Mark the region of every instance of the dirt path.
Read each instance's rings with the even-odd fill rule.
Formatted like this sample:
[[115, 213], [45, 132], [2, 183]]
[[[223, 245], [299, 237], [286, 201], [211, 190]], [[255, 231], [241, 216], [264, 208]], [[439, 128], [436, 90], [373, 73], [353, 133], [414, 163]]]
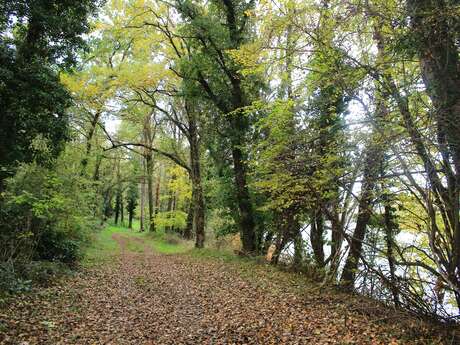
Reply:
[[186, 255], [157, 255], [148, 250], [143, 253], [133, 253], [128, 250], [128, 245], [132, 238], [115, 235], [115, 239], [122, 249], [121, 254], [110, 263], [85, 271], [57, 286], [42, 290], [10, 305], [6, 313], [0, 316], [0, 343], [5, 344], [201, 344], [383, 344], [436, 343], [410, 334], [410, 329], [406, 329], [407, 337], [405, 341], [396, 341], [390, 333], [398, 331], [397, 338], [401, 339], [401, 326], [372, 321], [361, 312], [356, 312], [343, 295], [314, 292], [310, 295], [300, 295], [280, 286], [272, 276], [252, 276], [232, 265], [215, 260], [194, 259]]

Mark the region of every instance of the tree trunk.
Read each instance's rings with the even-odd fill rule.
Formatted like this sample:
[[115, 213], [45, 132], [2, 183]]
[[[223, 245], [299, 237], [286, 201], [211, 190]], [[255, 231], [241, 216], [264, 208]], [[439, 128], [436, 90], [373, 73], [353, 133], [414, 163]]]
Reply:
[[195, 183], [194, 208], [194, 219], [193, 223], [194, 227], [194, 232], [196, 237], [195, 248], [203, 248], [205, 240], [205, 230], [204, 228], [205, 224], [204, 205], [204, 201], [201, 184], [201, 179]]
[[339, 267], [341, 250], [343, 242], [343, 236], [344, 232], [342, 223], [339, 216], [338, 208], [335, 202], [333, 207], [332, 207], [330, 219], [331, 225], [331, 243], [330, 266], [330, 273], [332, 278], [335, 279], [337, 278], [337, 272]]
[[[219, 90], [216, 94], [200, 70], [198, 73], [198, 80], [203, 89], [208, 95], [218, 109], [229, 118], [229, 129], [228, 137], [231, 141], [231, 148], [233, 163], [233, 169], [235, 177], [235, 187], [238, 206], [239, 211], [238, 220], [243, 252], [250, 255], [256, 252], [255, 222], [254, 218], [252, 205], [247, 182], [247, 166], [245, 156], [242, 150], [245, 148], [245, 137], [249, 128], [247, 117], [242, 112], [242, 108], [251, 104], [246, 98], [245, 91], [241, 84], [243, 80], [238, 68], [230, 67], [222, 67], [219, 63], [218, 67], [222, 73], [222, 77], [228, 81], [230, 88], [228, 93], [224, 93], [223, 99]], [[237, 49], [243, 44], [242, 37], [244, 32], [243, 27], [239, 29], [239, 19], [237, 18], [236, 3], [228, 0], [224, 0], [221, 10], [225, 18], [224, 25], [228, 28], [230, 48]], [[222, 54], [224, 50], [217, 47], [213, 47], [217, 54]], [[185, 15], [190, 16], [190, 13], [184, 13]]]
[[98, 181], [100, 177], [100, 166], [102, 162], [102, 155], [97, 155], [97, 157], [94, 171], [93, 176], [93, 181]]
[[[376, 184], [384, 158], [385, 148], [384, 141], [382, 133], [383, 129], [382, 125], [388, 117], [388, 110], [385, 103], [388, 96], [387, 92], [383, 92], [379, 84], [376, 84], [376, 94], [377, 102], [375, 111], [374, 126], [372, 136], [370, 141], [365, 149], [363, 179], [360, 198], [358, 205], [358, 215], [353, 235], [349, 241], [349, 252], [345, 264], [341, 278], [341, 284], [346, 288], [351, 289], [354, 287], [355, 277], [358, 267], [359, 260], [362, 254], [362, 246], [366, 233], [366, 229], [371, 216], [374, 202], [374, 191]], [[379, 63], [385, 62], [385, 43], [380, 31], [380, 25], [374, 24], [374, 40], [376, 41], [378, 53], [377, 56]]]
[[197, 123], [196, 114], [194, 110], [187, 107], [187, 111], [189, 123], [188, 132], [189, 135], [191, 170], [190, 169], [192, 184], [192, 198], [193, 218], [193, 231], [195, 235], [195, 248], [203, 248], [205, 240], [205, 210], [203, 192], [201, 177], [200, 152], [199, 142], [197, 128]]
[[321, 207], [313, 212], [313, 216], [311, 218], [311, 224], [310, 239], [316, 264], [320, 267], [324, 267], [325, 263], [324, 258], [324, 221], [323, 217], [321, 213]]
[[299, 222], [296, 220], [294, 212], [291, 210], [285, 210], [284, 214], [279, 215], [278, 218], [282, 221], [278, 224], [278, 228], [280, 228], [279, 235], [275, 243], [275, 249], [271, 261], [272, 264], [278, 264], [281, 254], [287, 244], [297, 236], [299, 235]]
[[386, 194], [384, 194], [384, 216], [385, 234], [385, 238], [387, 253], [386, 251], [389, 268], [390, 273], [391, 283], [390, 289], [393, 297], [393, 300], [396, 306], [399, 306], [399, 295], [397, 287], [396, 274], [396, 261], [394, 255], [394, 241], [396, 226], [394, 219], [394, 213], [389, 201], [389, 196]]
[[346, 260], [341, 279], [341, 282], [343, 286], [350, 289], [353, 288], [355, 280], [355, 274], [358, 268], [358, 263], [362, 253], [362, 243], [365, 237], [367, 225], [371, 217], [374, 198], [374, 193], [375, 183], [378, 176], [381, 157], [382, 155], [379, 148], [375, 142], [371, 142], [369, 147], [366, 149], [365, 158], [362, 187], [358, 209], [358, 215], [354, 232], [352, 237], [349, 241], [349, 252]]
[[155, 216], [157, 215], [160, 210], [160, 189], [161, 175], [159, 170], [156, 184], [155, 199]]
[[233, 146], [232, 153], [234, 165], [235, 183], [238, 205], [240, 213], [239, 216], [239, 225], [241, 233], [242, 247], [244, 253], [249, 254], [254, 254], [256, 250], [255, 235], [255, 224], [254, 222], [252, 205], [247, 184], [246, 163], [244, 160], [242, 152], [240, 148], [235, 145]]
[[116, 163], [116, 178], [117, 180], [115, 200], [115, 225], [118, 225], [119, 218], [120, 216], [121, 198], [121, 194], [120, 167], [120, 162], [119, 159]]
[[144, 175], [141, 180], [140, 187], [140, 232], [143, 232], [145, 229], [144, 224], [145, 198], [145, 186]]
[[85, 173], [92, 147], [92, 141], [94, 134], [95, 134], [97, 125], [99, 121], [101, 115], [101, 111], [97, 111], [95, 115], [92, 118], [90, 123], [90, 127], [87, 134], [86, 143], [86, 150], [85, 155], [81, 162], [81, 175], [84, 175]]
[[304, 250], [302, 236], [299, 228], [297, 234], [294, 235], [294, 250], [293, 265], [295, 269], [300, 269], [303, 261], [303, 252]]
[[135, 213], [131, 211], [129, 212], [128, 213], [128, 228], [131, 229], [132, 229], [132, 223], [134, 214]]
[[119, 225], [118, 224], [120, 213], [120, 196], [118, 190], [116, 195], [115, 202], [115, 225]]
[[147, 193], [148, 209], [149, 229], [150, 233], [155, 231], [154, 216], [154, 207], [153, 184], [153, 159], [151, 150], [148, 150], [145, 157], [146, 162], [147, 178]]
[[173, 223], [171, 225], [171, 232], [174, 232], [175, 230], [175, 220], [176, 202], [176, 191], [173, 191], [172, 196], [172, 202], [170, 214], [172, 219], [173, 219]]
[[[166, 210], [168, 222], [168, 225], [165, 228], [165, 232], [171, 232], [172, 230], [172, 225], [170, 224], [169, 223], [171, 220], [171, 215], [173, 207], [173, 203], [174, 193], [171, 189], [169, 192], [169, 193], [167, 205]], [[171, 180], [173, 180], [175, 176], [171, 176]]]
[[[458, 46], [456, 46], [456, 29], [448, 13], [454, 16], [454, 9], [448, 9], [445, 1], [433, 0], [408, 0], [408, 12], [411, 17], [412, 28], [418, 44], [416, 46], [418, 50], [423, 79], [435, 109], [434, 116], [437, 129], [438, 143], [447, 177], [448, 190], [444, 195], [444, 202], [447, 210], [451, 231], [453, 235], [452, 252], [453, 264], [448, 273], [454, 278], [460, 269], [460, 223], [459, 218], [460, 176], [460, 64]], [[455, 170], [451, 169], [452, 162]], [[458, 282], [457, 278], [452, 279]]]
[[185, 227], [182, 235], [184, 239], [190, 240], [193, 236], [193, 229], [194, 209], [194, 204], [193, 199], [194, 201], [193, 187], [192, 190], [192, 196], [188, 206], [188, 210], [186, 222], [186, 227]]
[[121, 192], [120, 197], [120, 221], [122, 226], [124, 226], [124, 209], [123, 196], [123, 192]]

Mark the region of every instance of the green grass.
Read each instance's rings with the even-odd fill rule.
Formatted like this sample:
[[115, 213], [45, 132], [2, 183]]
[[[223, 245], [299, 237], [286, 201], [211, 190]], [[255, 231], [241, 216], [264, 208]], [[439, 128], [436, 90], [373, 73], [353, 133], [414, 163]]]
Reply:
[[[154, 232], [156, 233], [142, 232], [131, 230], [123, 226], [110, 224], [105, 229], [94, 234], [90, 245], [86, 250], [85, 257], [82, 263], [85, 266], [91, 266], [107, 262], [120, 253], [121, 249], [117, 242], [111, 237], [115, 234], [120, 234], [128, 239], [126, 245], [126, 249], [131, 252], [140, 253], [144, 252], [146, 246], [150, 247], [154, 252], [164, 254], [175, 254], [184, 253], [190, 250], [193, 245], [189, 242], [184, 241], [172, 234], [167, 234], [162, 231]], [[136, 223], [133, 228], [136, 229]], [[136, 240], [136, 238], [143, 241]]]
[[[95, 234], [92, 244], [88, 249], [83, 264], [85, 266], [92, 266], [112, 261], [114, 257], [120, 254], [121, 249], [117, 242], [112, 238], [113, 234], [119, 234], [127, 238], [126, 245], [126, 250], [136, 253], [141, 253], [145, 251], [146, 246], [151, 248], [154, 253], [159, 253], [165, 255], [179, 254], [188, 256], [192, 259], [201, 260], [208, 260], [219, 261], [228, 264], [229, 268], [234, 268], [244, 278], [252, 281], [259, 286], [265, 285], [266, 281], [276, 281], [286, 279], [286, 273], [291, 281], [295, 277], [302, 280], [302, 284], [297, 282], [291, 286], [303, 286], [302, 290], [305, 290], [305, 277], [302, 278], [294, 274], [283, 272], [276, 268], [267, 264], [263, 258], [243, 257], [235, 254], [230, 250], [221, 250], [209, 248], [199, 249], [193, 248], [193, 243], [189, 241], [184, 241], [177, 236], [159, 231], [153, 233], [131, 230], [122, 226], [108, 225], [105, 229]], [[260, 279], [261, 276], [266, 279]], [[142, 242], [138, 240], [142, 238]]]
[[85, 266], [91, 266], [95, 264], [108, 261], [112, 257], [118, 253], [120, 249], [117, 243], [112, 239], [112, 235], [118, 231], [118, 229], [109, 225], [107, 228], [94, 234], [91, 240], [91, 244], [86, 249], [85, 256], [82, 263]]
[[166, 254], [178, 254], [188, 252], [192, 248], [192, 244], [189, 242], [187, 242], [172, 234], [167, 234], [162, 231], [159, 231], [154, 233], [142, 233], [141, 235], [147, 243], [149, 243], [154, 251], [159, 253]]
[[221, 260], [225, 262], [242, 262], [249, 261], [250, 259], [236, 255], [229, 250], [221, 250], [209, 248], [204, 248], [200, 249], [194, 248], [187, 253], [196, 258], [203, 259], [209, 259], [207, 258], [217, 259]]

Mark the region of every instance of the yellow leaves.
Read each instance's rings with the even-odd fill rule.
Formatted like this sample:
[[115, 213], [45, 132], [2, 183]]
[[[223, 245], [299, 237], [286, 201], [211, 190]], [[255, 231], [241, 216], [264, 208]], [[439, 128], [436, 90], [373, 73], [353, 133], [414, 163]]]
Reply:
[[61, 73], [60, 76], [60, 81], [68, 90], [72, 91], [76, 90], [81, 89], [83, 85], [82, 81], [67, 73]]
[[117, 74], [117, 78], [116, 82], [118, 86], [128, 88], [155, 87], [161, 82], [166, 81], [175, 77], [170, 70], [166, 68], [163, 64], [146, 63], [140, 62], [132, 62], [121, 67]]
[[249, 9], [245, 11], [244, 14], [248, 17], [254, 17], [255, 15], [255, 14], [254, 10], [251, 10]]
[[169, 43], [164, 34], [153, 25], [145, 25], [145, 23], [154, 24], [169, 16], [169, 7], [164, 4], [145, 0], [126, 1], [122, 0], [112, 0], [107, 3], [98, 19], [93, 25], [92, 36], [97, 39], [92, 53], [96, 58], [90, 61], [85, 71], [80, 72], [76, 75], [63, 75], [62, 80], [68, 89], [76, 96], [83, 99], [106, 98], [113, 96], [116, 90], [125, 89], [155, 88], [161, 83], [164, 88], [175, 87], [177, 83], [177, 76], [168, 69], [169, 63], [175, 56], [175, 52], [170, 49]]
[[71, 93], [76, 100], [87, 102], [91, 102], [97, 100], [101, 102], [112, 96], [113, 92], [110, 75], [110, 71], [106, 68], [99, 66], [95, 66], [89, 70], [78, 73], [70, 74], [64, 73], [60, 74], [61, 82]]
[[191, 184], [189, 180], [187, 172], [181, 167], [177, 165], [175, 165], [167, 169], [168, 176], [172, 176], [168, 183], [168, 188], [170, 189], [178, 194], [178, 199], [180, 203], [191, 198], [191, 194], [192, 190], [191, 188]]
[[243, 67], [241, 73], [244, 75], [259, 74], [263, 72], [266, 67], [264, 64], [264, 58], [266, 54], [263, 50], [262, 46], [262, 42], [257, 41], [243, 45], [240, 49], [227, 50], [227, 52], [231, 58]]

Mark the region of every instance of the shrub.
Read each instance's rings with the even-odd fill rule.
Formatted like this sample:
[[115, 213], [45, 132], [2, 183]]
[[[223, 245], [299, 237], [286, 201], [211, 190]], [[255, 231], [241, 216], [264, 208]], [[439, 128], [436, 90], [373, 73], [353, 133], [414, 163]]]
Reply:
[[67, 233], [51, 230], [53, 229], [48, 229], [41, 233], [41, 237], [37, 244], [36, 251], [36, 258], [41, 260], [58, 261], [69, 264], [75, 263], [80, 259], [82, 255], [81, 251], [82, 239], [78, 238], [69, 238]]
[[25, 279], [19, 275], [14, 266], [12, 262], [2, 262], [0, 265], [0, 294], [7, 292], [14, 292], [12, 293], [27, 291], [30, 289], [31, 281]]
[[81, 258], [81, 249], [88, 239], [88, 230], [92, 225], [92, 219], [87, 216], [90, 212], [90, 203], [86, 200], [92, 200], [90, 184], [60, 161], [57, 161], [53, 169], [41, 167], [35, 164], [29, 164], [21, 166], [14, 177], [7, 180], [5, 191], [0, 195], [0, 281], [0, 289], [13, 291], [20, 290], [31, 281], [42, 282], [55, 275], [62, 263], [69, 265], [76, 263]]
[[32, 261], [19, 266], [18, 274], [21, 279], [36, 284], [45, 285], [56, 278], [61, 276], [69, 272], [69, 268], [64, 264], [59, 262], [41, 261]]

